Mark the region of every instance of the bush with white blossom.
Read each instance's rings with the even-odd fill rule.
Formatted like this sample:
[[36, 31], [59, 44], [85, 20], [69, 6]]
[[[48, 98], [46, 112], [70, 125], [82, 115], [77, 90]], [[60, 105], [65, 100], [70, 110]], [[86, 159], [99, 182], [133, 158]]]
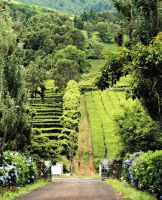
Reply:
[[36, 164], [30, 156], [22, 154], [17, 152], [8, 151], [4, 153], [3, 158], [3, 164], [1, 168], [0, 166], [0, 186], [19, 186], [32, 183], [37, 179], [38, 173]]

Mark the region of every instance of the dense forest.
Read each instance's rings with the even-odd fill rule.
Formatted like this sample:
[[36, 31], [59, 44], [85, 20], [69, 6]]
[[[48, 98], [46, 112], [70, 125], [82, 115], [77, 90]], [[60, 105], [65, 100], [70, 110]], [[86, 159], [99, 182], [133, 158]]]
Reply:
[[112, 3], [108, 0], [101, 1], [101, 0], [81, 0], [46, 0], [38, 1], [40, 0], [18, 0], [21, 2], [26, 3], [32, 5], [44, 6], [45, 7], [57, 9], [62, 11], [71, 13], [72, 14], [80, 14], [84, 11], [87, 10], [87, 11], [91, 10], [95, 10], [96, 12], [100, 12], [106, 10], [111, 10], [113, 6], [112, 7]]
[[118, 163], [122, 169], [120, 176], [136, 189], [150, 193], [157, 199], [161, 196], [162, 186], [161, 178], [162, 174], [161, 170], [156, 170], [162, 166], [162, 78], [162, 3], [158, 0], [149, 0], [145, 1], [139, 0], [122, 1], [118, 0], [108, 1], [30, 1], [24, 0], [20, 3], [16, 1], [1, 1], [0, 1], [0, 130], [0, 186], [24, 185], [28, 183], [32, 183], [44, 172], [43, 164], [44, 160], [50, 160], [54, 165], [57, 161], [63, 163], [65, 172], [82, 174], [78, 171], [83, 168], [88, 168], [91, 174], [98, 171], [99, 163], [104, 159], [111, 160], [110, 171], [117, 170], [112, 163]]

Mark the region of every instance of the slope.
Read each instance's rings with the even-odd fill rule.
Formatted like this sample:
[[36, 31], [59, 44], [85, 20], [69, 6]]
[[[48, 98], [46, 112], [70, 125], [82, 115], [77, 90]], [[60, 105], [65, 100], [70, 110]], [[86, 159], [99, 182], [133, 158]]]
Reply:
[[99, 0], [95, 0], [97, 1], [91, 0], [60, 0], [40, 0], [17, 0], [17, 1], [25, 3], [31, 5], [36, 5], [45, 7], [52, 8], [67, 12], [73, 14], [79, 14], [83, 12], [85, 10], [90, 10], [92, 9], [97, 11], [98, 12], [105, 10], [112, 9], [112, 5], [110, 2], [110, 0], [103, 0], [105, 1]]
[[63, 127], [60, 121], [60, 117], [62, 116], [63, 110], [63, 94], [61, 93], [58, 94], [53, 91], [54, 85], [54, 81], [50, 80], [46, 83], [45, 99], [44, 97], [43, 103], [39, 95], [38, 95], [34, 98], [29, 98], [28, 101], [30, 105], [30, 109], [35, 113], [35, 115], [33, 119], [33, 132], [34, 130], [46, 137], [50, 139], [53, 143], [56, 149], [59, 148], [58, 139]]

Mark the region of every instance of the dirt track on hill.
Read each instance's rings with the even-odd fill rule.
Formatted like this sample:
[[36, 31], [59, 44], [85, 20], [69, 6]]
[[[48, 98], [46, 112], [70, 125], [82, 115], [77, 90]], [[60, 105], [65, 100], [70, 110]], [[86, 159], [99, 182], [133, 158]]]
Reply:
[[[80, 125], [79, 130], [79, 148], [78, 146], [79, 152], [78, 166], [80, 174], [80, 175], [84, 175], [88, 174], [93, 176], [94, 174], [93, 156], [92, 149], [91, 135], [90, 124], [87, 110], [86, 101], [85, 95], [82, 95], [81, 99], [80, 108], [82, 114], [81, 117]], [[85, 162], [83, 154], [87, 153], [89, 154], [89, 157], [86, 162]]]
[[16, 200], [122, 200], [122, 199], [110, 186], [103, 182], [97, 180], [89, 179], [56, 179], [54, 183], [39, 189], [35, 190], [32, 192], [22, 197], [17, 198]]

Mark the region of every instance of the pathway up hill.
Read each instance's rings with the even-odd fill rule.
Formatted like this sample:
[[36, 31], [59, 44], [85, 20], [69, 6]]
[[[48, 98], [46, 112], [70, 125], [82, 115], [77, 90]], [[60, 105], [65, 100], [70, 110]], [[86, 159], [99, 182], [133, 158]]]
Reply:
[[46, 86], [44, 102], [42, 104], [42, 101], [39, 94], [37, 94], [36, 98], [32, 99], [29, 99], [30, 104], [30, 108], [35, 112], [35, 115], [33, 119], [33, 128], [35, 128], [39, 131], [45, 136], [46, 136], [51, 140], [57, 141], [58, 139], [58, 137], [61, 132], [63, 128], [61, 123], [60, 120], [61, 115], [62, 117], [63, 109], [63, 93], [55, 93], [54, 90], [54, 83], [51, 79], [50, 81], [47, 81]]

